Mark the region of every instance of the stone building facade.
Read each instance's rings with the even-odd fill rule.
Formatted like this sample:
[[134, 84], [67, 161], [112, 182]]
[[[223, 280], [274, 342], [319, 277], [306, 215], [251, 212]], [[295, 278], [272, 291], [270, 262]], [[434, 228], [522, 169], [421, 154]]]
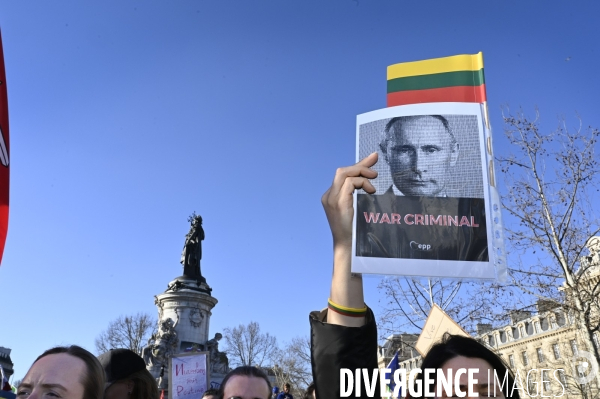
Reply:
[[[552, 306], [548, 303], [537, 303], [536, 312], [519, 311], [510, 314], [511, 323], [493, 330], [490, 325], [478, 324], [478, 334], [474, 337], [499, 354], [506, 364], [520, 377], [519, 386], [529, 390], [530, 395], [521, 390], [521, 397], [540, 397], [542, 384], [544, 388], [544, 395], [560, 396], [565, 386], [562, 398], [593, 398], [598, 396], [598, 387], [596, 381], [583, 385], [578, 383], [575, 378], [589, 374], [590, 370], [582, 369], [582, 362], [586, 362], [581, 352], [591, 352], [580, 337], [581, 331], [574, 327], [574, 321], [558, 306]], [[399, 349], [400, 367], [409, 371], [421, 366], [421, 356], [408, 346], [416, 341], [411, 334], [396, 334], [389, 337], [379, 351], [380, 368], [387, 366], [395, 354], [394, 347]], [[595, 341], [598, 345], [598, 335]], [[542, 383], [542, 377], [546, 382]]]
[[385, 341], [383, 345], [379, 347], [378, 359], [378, 363], [379, 368], [385, 368], [397, 353], [400, 362], [404, 364], [409, 364], [408, 360], [420, 358], [419, 354], [414, 347], [418, 338], [418, 334], [409, 334], [405, 333], [403, 334], [394, 334], [389, 336]]
[[[588, 333], [577, 328], [573, 316], [567, 313], [559, 303], [541, 300], [536, 303], [534, 311], [520, 310], [509, 312], [510, 324], [494, 328], [489, 324], [478, 324], [475, 338], [496, 352], [512, 370], [516, 377], [521, 379], [517, 382], [524, 390], [519, 391], [522, 398], [553, 396], [569, 399], [582, 398], [588, 399], [600, 397], [599, 385], [600, 371], [594, 373], [589, 362], [586, 362], [586, 356], [593, 356], [594, 348], [588, 347], [584, 334]], [[379, 368], [385, 368], [394, 356], [397, 350], [401, 350], [400, 367], [408, 371], [420, 367], [422, 358], [407, 349], [408, 339], [409, 334], [393, 334], [379, 349]], [[588, 244], [591, 255], [581, 259], [581, 265], [586, 274], [581, 286], [588, 291], [591, 286], [600, 285], [600, 237], [593, 237]], [[593, 343], [600, 351], [600, 334], [595, 333]], [[563, 286], [559, 290], [564, 290], [568, 299], [568, 290]]]
[[521, 396], [540, 397], [542, 387], [545, 395], [561, 396], [565, 398], [594, 397], [598, 391], [595, 380], [588, 384], [579, 384], [576, 379], [586, 375], [591, 371], [581, 367], [585, 359], [581, 356], [583, 352], [590, 352], [594, 348], [587, 348], [581, 336], [582, 331], [576, 328], [573, 319], [563, 311], [561, 306], [537, 302], [537, 312], [514, 312], [510, 314], [511, 324], [494, 329], [480, 324], [477, 338], [495, 351], [521, 380], [528, 392]]

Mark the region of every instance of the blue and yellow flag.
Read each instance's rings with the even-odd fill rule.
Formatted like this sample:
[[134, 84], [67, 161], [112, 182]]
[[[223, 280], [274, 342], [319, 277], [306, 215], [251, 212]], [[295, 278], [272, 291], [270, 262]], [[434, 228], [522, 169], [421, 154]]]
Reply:
[[[398, 352], [397, 351], [395, 355], [390, 362], [387, 367], [390, 371], [386, 373], [386, 374], [385, 378], [390, 380], [390, 384], [388, 386], [389, 389], [392, 394], [394, 390], [396, 385], [393, 376], [394, 376], [394, 372], [400, 368], [399, 360], [398, 356]], [[397, 397], [402, 397], [402, 394], [400, 390]]]

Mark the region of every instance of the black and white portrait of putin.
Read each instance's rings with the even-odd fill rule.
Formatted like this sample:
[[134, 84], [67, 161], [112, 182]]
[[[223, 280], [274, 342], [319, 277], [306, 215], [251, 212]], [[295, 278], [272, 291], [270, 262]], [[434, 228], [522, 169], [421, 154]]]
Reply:
[[456, 165], [459, 155], [459, 145], [450, 127], [447, 119], [439, 115], [417, 115], [392, 118], [385, 126], [384, 137], [380, 144], [380, 149], [389, 167], [393, 183], [390, 189], [397, 195], [412, 196], [446, 197], [452, 168]]

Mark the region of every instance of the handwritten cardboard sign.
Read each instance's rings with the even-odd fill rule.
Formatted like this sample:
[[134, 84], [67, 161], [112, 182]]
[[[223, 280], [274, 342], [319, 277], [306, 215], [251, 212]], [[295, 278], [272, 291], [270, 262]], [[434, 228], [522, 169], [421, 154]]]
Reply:
[[461, 335], [467, 337], [471, 337], [456, 322], [441, 309], [438, 305], [434, 304], [431, 309], [423, 329], [415, 345], [416, 350], [424, 357], [430, 349], [432, 345], [440, 341], [445, 333], [456, 335]]
[[184, 353], [172, 356], [169, 361], [170, 378], [169, 379], [169, 395], [171, 399], [195, 399], [200, 398], [205, 391], [209, 388], [209, 352], [196, 352], [194, 353]]

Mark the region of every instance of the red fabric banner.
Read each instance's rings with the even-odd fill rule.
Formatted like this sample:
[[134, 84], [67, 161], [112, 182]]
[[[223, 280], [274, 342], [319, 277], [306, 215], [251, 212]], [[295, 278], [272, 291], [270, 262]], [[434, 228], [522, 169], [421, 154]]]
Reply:
[[0, 264], [3, 255], [7, 232], [9, 211], [9, 181], [10, 161], [9, 156], [10, 152], [9, 141], [9, 132], [8, 109], [7, 91], [2, 42], [0, 33]]

